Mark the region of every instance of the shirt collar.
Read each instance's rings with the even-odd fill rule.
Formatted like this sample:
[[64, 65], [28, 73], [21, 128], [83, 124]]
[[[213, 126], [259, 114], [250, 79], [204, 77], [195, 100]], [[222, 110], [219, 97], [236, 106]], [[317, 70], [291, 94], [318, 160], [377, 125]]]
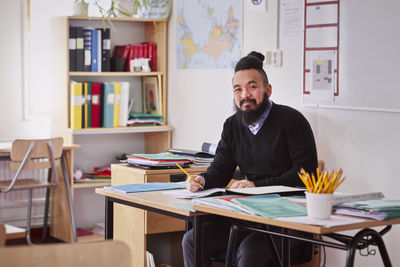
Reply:
[[259, 131], [263, 125], [268, 116], [272, 106], [272, 103], [270, 99], [268, 99], [269, 103], [268, 107], [261, 116], [257, 124], [253, 126], [253, 125], [250, 124], [248, 125], [247, 126], [254, 136], [255, 135], [259, 132]]

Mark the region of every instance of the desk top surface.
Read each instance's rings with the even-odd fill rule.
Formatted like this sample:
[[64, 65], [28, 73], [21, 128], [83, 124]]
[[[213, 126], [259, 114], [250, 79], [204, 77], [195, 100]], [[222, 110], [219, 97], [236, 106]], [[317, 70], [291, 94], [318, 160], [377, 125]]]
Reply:
[[[0, 141], [0, 153], [10, 153], [12, 144], [12, 141], [6, 142], [2, 141], [1, 143]], [[64, 144], [63, 147], [64, 150], [76, 149], [80, 149], [82, 146], [78, 144]]]
[[145, 206], [179, 214], [188, 217], [200, 215], [205, 215], [201, 212], [194, 212], [187, 209], [181, 208], [177, 206], [174, 206], [174, 204], [189, 204], [191, 200], [185, 199], [178, 199], [162, 193], [162, 191], [157, 191], [134, 193], [123, 193], [117, 192], [103, 188], [96, 188], [95, 191], [98, 194], [122, 200], [136, 204], [144, 205]]
[[187, 199], [178, 199], [158, 191], [135, 193], [131, 193], [129, 194], [117, 192], [103, 188], [96, 188], [95, 192], [98, 194], [122, 200], [129, 202], [178, 214], [189, 217], [199, 215], [212, 214], [243, 220], [275, 226], [317, 234], [325, 234], [350, 230], [357, 230], [371, 227], [384, 226], [396, 224], [400, 224], [400, 218], [385, 221], [365, 219], [364, 221], [350, 224], [341, 225], [330, 227], [326, 227], [295, 222], [291, 222], [277, 219], [268, 218], [260, 216], [247, 214], [225, 210], [218, 208], [194, 204], [193, 207], [197, 212], [195, 212], [175, 206], [173, 204], [187, 204], [191, 201]]
[[202, 205], [194, 204], [193, 207], [195, 210], [210, 214], [213, 214], [237, 219], [246, 220], [246, 221], [259, 223], [291, 229], [316, 234], [325, 234], [344, 231], [351, 230], [357, 230], [371, 227], [380, 226], [384, 226], [396, 224], [400, 224], [400, 218], [390, 220], [386, 221], [374, 220], [366, 219], [362, 222], [355, 223], [330, 227], [326, 227], [301, 223], [285, 221], [283, 220], [268, 218], [260, 216], [241, 213], [224, 210], [217, 208]]

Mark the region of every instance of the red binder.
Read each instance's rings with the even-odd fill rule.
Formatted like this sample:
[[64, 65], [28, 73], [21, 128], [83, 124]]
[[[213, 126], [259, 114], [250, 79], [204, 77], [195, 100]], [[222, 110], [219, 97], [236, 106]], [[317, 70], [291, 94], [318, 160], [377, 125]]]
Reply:
[[101, 83], [92, 83], [92, 116], [91, 127], [100, 127], [100, 97], [101, 87]]

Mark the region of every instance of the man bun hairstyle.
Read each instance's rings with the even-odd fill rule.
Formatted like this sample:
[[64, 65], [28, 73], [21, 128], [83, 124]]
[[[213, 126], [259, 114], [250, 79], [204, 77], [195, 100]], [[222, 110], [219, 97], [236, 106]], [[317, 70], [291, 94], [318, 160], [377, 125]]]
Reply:
[[257, 70], [263, 77], [263, 78], [265, 85], [269, 84], [267, 75], [265, 72], [263, 68], [263, 62], [265, 58], [264, 55], [256, 51], [252, 51], [246, 56], [241, 58], [237, 63], [234, 70], [236, 74], [236, 72], [244, 70], [253, 69]]

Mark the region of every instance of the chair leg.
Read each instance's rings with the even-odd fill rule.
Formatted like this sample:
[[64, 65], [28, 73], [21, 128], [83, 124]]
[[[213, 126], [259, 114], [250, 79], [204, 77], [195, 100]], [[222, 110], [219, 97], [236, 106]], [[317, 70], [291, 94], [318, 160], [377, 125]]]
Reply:
[[65, 164], [64, 160], [64, 156], [63, 154], [61, 161], [61, 165], [65, 183], [67, 194], [69, 206], [70, 216], [71, 221], [73, 238], [73, 242], [77, 243], [77, 235], [76, 224], [74, 214], [72, 199], [70, 186], [69, 181], [69, 177], [67, 173]]
[[47, 241], [48, 225], [48, 221], [49, 207], [50, 189], [51, 188], [46, 188], [46, 192], [45, 207], [44, 215], [43, 228], [42, 237], [41, 242], [43, 243]]
[[[41, 242], [43, 243], [46, 242], [47, 238], [48, 228], [48, 220], [49, 208], [50, 192], [50, 188], [46, 188], [45, 208], [44, 213], [43, 229]], [[52, 181], [51, 180], [52, 172], [51, 168], [48, 172], [48, 182]]]
[[27, 229], [26, 238], [28, 245], [32, 245], [31, 236], [31, 218], [32, 200], [32, 189], [29, 189], [28, 203], [27, 214]]

